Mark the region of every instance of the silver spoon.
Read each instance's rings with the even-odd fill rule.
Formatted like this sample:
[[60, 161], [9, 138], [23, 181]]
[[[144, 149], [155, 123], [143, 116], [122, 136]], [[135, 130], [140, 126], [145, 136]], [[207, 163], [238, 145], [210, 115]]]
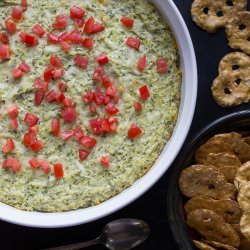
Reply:
[[52, 248], [46, 249], [43, 250], [74, 250], [79, 249], [93, 245], [97, 244], [101, 244], [105, 246], [111, 250], [127, 250], [133, 248], [138, 245], [142, 243], [143, 241], [147, 239], [150, 233], [150, 229], [149, 225], [145, 222], [140, 220], [134, 219], [121, 219], [109, 223], [105, 226], [103, 230], [101, 235], [97, 238], [93, 240], [81, 243], [78, 243], [70, 245]]

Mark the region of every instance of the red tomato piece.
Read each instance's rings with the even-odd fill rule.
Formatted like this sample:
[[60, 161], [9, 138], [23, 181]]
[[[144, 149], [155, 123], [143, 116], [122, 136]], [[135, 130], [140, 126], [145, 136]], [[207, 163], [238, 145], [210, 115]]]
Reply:
[[34, 102], [36, 106], [40, 106], [40, 105], [42, 102], [45, 96], [45, 92], [41, 90], [36, 90], [34, 93]]
[[10, 50], [9, 46], [4, 44], [0, 44], [0, 59], [6, 60], [10, 59]]
[[13, 7], [12, 10], [12, 18], [16, 20], [21, 20], [22, 16], [23, 9], [21, 8], [23, 7]]
[[50, 103], [56, 102], [57, 100], [57, 92], [55, 90], [51, 90], [46, 96], [46, 100]]
[[105, 111], [109, 113], [111, 115], [113, 115], [119, 112], [119, 108], [118, 110], [117, 107], [112, 103], [110, 103], [105, 106]]
[[80, 128], [77, 128], [74, 132], [74, 136], [79, 140], [83, 138], [84, 137], [84, 133], [82, 129], [83, 128], [78, 127]]
[[105, 167], [109, 167], [110, 163], [109, 157], [107, 156], [102, 156], [100, 160], [101, 164]]
[[103, 87], [107, 88], [112, 86], [113, 85], [111, 80], [108, 76], [104, 76], [102, 79], [102, 83]]
[[16, 158], [6, 158], [8, 159], [4, 159], [2, 164], [2, 168], [8, 168], [8, 167], [12, 168], [12, 169], [15, 173], [19, 172], [21, 168], [21, 164], [19, 160]]
[[87, 158], [90, 154], [91, 153], [87, 151], [82, 149], [79, 149], [79, 157], [81, 161], [83, 161], [87, 159]]
[[106, 91], [106, 95], [113, 97], [117, 94], [117, 90], [116, 90], [115, 86], [111, 86], [109, 87], [108, 87]]
[[132, 139], [134, 139], [142, 134], [142, 131], [139, 126], [135, 123], [133, 123], [129, 129], [128, 132], [128, 137]]
[[92, 33], [94, 28], [95, 21], [93, 17], [90, 17], [86, 22], [84, 27], [83, 32], [87, 35]]
[[65, 72], [63, 68], [58, 68], [60, 69], [54, 69], [52, 78], [54, 79], [58, 79], [59, 78], [63, 75], [64, 75]]
[[11, 129], [14, 131], [16, 130], [18, 126], [18, 122], [16, 118], [15, 119], [11, 119], [10, 122]]
[[87, 135], [88, 136], [84, 136], [81, 140], [81, 144], [86, 147], [89, 148], [93, 148], [96, 144], [97, 143], [96, 139], [92, 137]]
[[4, 154], [7, 154], [11, 152], [15, 149], [15, 145], [13, 140], [10, 138], [11, 139], [7, 139], [6, 144], [2, 146], [2, 150]]
[[103, 123], [102, 119], [98, 118], [99, 119], [94, 119], [89, 121], [89, 124], [92, 131], [94, 135], [100, 135], [104, 133], [103, 126], [102, 128]]
[[22, 42], [26, 45], [31, 47], [32, 46], [37, 46], [39, 43], [36, 37], [33, 35], [28, 34], [24, 32], [22, 32], [19, 34], [19, 38], [20, 37]]
[[121, 18], [121, 21], [124, 26], [128, 28], [132, 28], [134, 23], [134, 20], [131, 18], [124, 16]]
[[21, 1], [23, 11], [27, 10], [28, 5], [27, 0], [22, 0], [22, 3]]
[[145, 70], [146, 64], [146, 60], [147, 62], [146, 56], [144, 56], [138, 60], [137, 67], [138, 71], [143, 72]]
[[9, 39], [7, 34], [4, 32], [0, 32], [0, 42], [5, 43], [3, 44], [8, 44], [9, 43]]
[[96, 60], [98, 61], [99, 65], [105, 64], [109, 62], [109, 61], [108, 57], [106, 53], [101, 53], [101, 54], [96, 56]]
[[23, 143], [25, 147], [28, 147], [32, 145], [36, 142], [36, 134], [34, 133], [27, 132], [29, 133], [25, 133], [23, 139]]
[[48, 89], [48, 84], [47, 82], [42, 80], [39, 78], [35, 80], [33, 85], [35, 89], [40, 90], [44, 92], [46, 92]]
[[99, 66], [95, 68], [94, 71], [93, 76], [92, 74], [92, 79], [95, 81], [101, 81], [104, 75], [104, 73], [105, 73], [103, 68]]
[[63, 92], [67, 90], [67, 88], [66, 84], [62, 82], [58, 82], [58, 87], [61, 92]]
[[77, 118], [76, 111], [74, 107], [65, 107], [64, 109], [63, 107], [62, 114], [62, 118], [65, 122], [69, 123], [73, 123], [76, 119]]
[[13, 119], [17, 118], [19, 112], [18, 111], [18, 107], [19, 106], [13, 105], [9, 107], [7, 111], [9, 118]]
[[105, 29], [105, 25], [104, 27], [101, 23], [98, 22], [95, 22], [91, 33], [96, 34], [94, 33], [98, 33], [104, 30]]
[[92, 104], [89, 106], [89, 110], [91, 114], [96, 114], [97, 112], [96, 107]]
[[35, 169], [39, 167], [40, 167], [40, 163], [38, 159], [35, 157], [33, 158], [30, 160], [29, 159], [29, 163], [31, 167], [31, 168]]
[[78, 19], [82, 19], [85, 13], [85, 11], [79, 7], [75, 5], [71, 7], [70, 10], [70, 17], [73, 19], [77, 18]]
[[134, 102], [134, 109], [137, 111], [141, 112], [142, 110], [142, 104], [139, 102]]
[[56, 20], [52, 25], [53, 28], [56, 29], [65, 29], [68, 23], [68, 19], [69, 19], [68, 15], [62, 14], [57, 16], [56, 15]]
[[5, 26], [8, 33], [12, 35], [13, 34], [15, 33], [17, 29], [16, 26], [15, 22], [11, 19], [13, 18], [8, 18], [5, 22]]
[[68, 43], [64, 41], [60, 41], [60, 45], [66, 54], [67, 53], [70, 51], [71, 47]]
[[139, 87], [140, 96], [141, 94], [141, 99], [145, 101], [150, 97], [150, 93], [148, 89], [147, 85], [142, 86], [140, 89]]
[[168, 63], [166, 59], [158, 59], [156, 63], [157, 65], [157, 70], [159, 74], [166, 73], [168, 72]]
[[32, 32], [38, 36], [41, 37], [46, 33], [42, 26], [38, 24], [35, 24], [32, 28]]
[[64, 174], [63, 165], [59, 163], [55, 163], [54, 166], [54, 170], [55, 178], [58, 179], [59, 179], [63, 178]]
[[27, 63], [23, 62], [18, 66], [18, 69], [25, 73], [28, 73], [30, 71], [30, 67]]
[[57, 56], [55, 55], [51, 55], [50, 57], [50, 61], [51, 65], [55, 66], [56, 67], [60, 67], [58, 68], [63, 67], [63, 63], [61, 59]]
[[83, 40], [82, 46], [89, 49], [92, 49], [94, 45], [94, 41], [93, 38], [87, 38]]
[[49, 165], [48, 161], [44, 160], [40, 162], [40, 165], [43, 170], [47, 175], [51, 170], [50, 163]]
[[74, 130], [66, 130], [64, 131], [63, 131], [61, 135], [63, 141], [64, 139], [64, 141], [68, 140], [74, 136]]
[[36, 125], [34, 126], [30, 126], [29, 129], [29, 133], [32, 133], [37, 134], [38, 132], [38, 126]]
[[73, 106], [73, 102], [71, 98], [64, 98], [63, 103], [64, 107], [72, 107]]
[[84, 24], [84, 20], [79, 18], [75, 18], [73, 19], [74, 23], [78, 26], [76, 27], [82, 28]]
[[44, 74], [44, 81], [49, 81], [53, 78], [55, 70], [56, 69], [52, 66], [50, 65], [45, 69]]
[[58, 119], [54, 118], [53, 120], [52, 118], [51, 125], [51, 129], [55, 137], [58, 137], [60, 130], [60, 119]]
[[58, 92], [56, 97], [58, 102], [60, 103], [64, 103], [63, 102], [65, 98], [65, 95], [61, 92]]
[[82, 95], [82, 101], [85, 103], [89, 103], [93, 101], [94, 101], [95, 97], [94, 98], [94, 93], [92, 91], [88, 91], [87, 93]]
[[31, 145], [30, 146], [31, 149], [35, 152], [36, 152], [43, 148], [44, 147], [44, 143], [40, 140], [36, 140], [36, 142]]
[[96, 105], [99, 106], [106, 104], [110, 101], [110, 99], [107, 103], [106, 95], [103, 93], [98, 89], [94, 92], [94, 100]]
[[68, 41], [68, 39], [69, 35], [67, 31], [63, 33], [59, 36], [59, 41]]
[[139, 50], [141, 43], [139, 39], [133, 37], [129, 37], [126, 42], [127, 46], [129, 46], [137, 50]]
[[48, 43], [57, 44], [60, 42], [59, 39], [59, 35], [52, 33], [48, 33], [47, 37], [47, 41]]
[[17, 68], [13, 68], [11, 71], [12, 76], [14, 79], [18, 79], [22, 77], [24, 73], [23, 71]]
[[39, 119], [37, 116], [30, 113], [27, 113], [25, 116], [24, 121], [27, 125], [32, 126], [36, 125], [37, 123], [38, 125]]
[[68, 36], [68, 40], [72, 43], [81, 43], [83, 42], [83, 38], [81, 34], [77, 28], [76, 30], [72, 31]]
[[74, 60], [75, 64], [81, 67], [81, 68], [86, 69], [88, 65], [88, 59], [86, 57], [78, 55], [77, 54], [74, 58]]

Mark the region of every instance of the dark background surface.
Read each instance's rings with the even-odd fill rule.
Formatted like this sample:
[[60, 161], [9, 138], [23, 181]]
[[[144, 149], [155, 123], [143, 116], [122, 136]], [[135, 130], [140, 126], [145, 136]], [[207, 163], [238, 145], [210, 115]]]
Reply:
[[[138, 250], [174, 250], [178, 249], [171, 234], [167, 216], [167, 204], [166, 199], [167, 193], [168, 181], [174, 168], [175, 162], [166, 174], [146, 193], [140, 198], [125, 208], [109, 216], [95, 222], [79, 226], [62, 229], [37, 229], [18, 226], [0, 221], [1, 244], [0, 249], [5, 250], [32, 250], [84, 241], [97, 237], [106, 223], [113, 220], [127, 217], [145, 220], [151, 227], [152, 233], [147, 241], [135, 249]], [[210, 91], [211, 83], [218, 73], [218, 65], [221, 58], [232, 50], [227, 46], [227, 41], [224, 29], [212, 35], [208, 34], [195, 25], [192, 21], [190, 15], [190, 11], [192, 0], [174, 0], [182, 15], [186, 22], [192, 38], [197, 58], [199, 82], [198, 94], [196, 111], [190, 132], [187, 138], [186, 143], [202, 128], [208, 123], [226, 114], [242, 110], [250, 109], [250, 104], [245, 104], [235, 108], [229, 109], [220, 108], [213, 100]], [[106, 249], [102, 246], [94, 246], [89, 249], [97, 250]], [[248, 5], [250, 5], [250, 0], [248, 0]]]

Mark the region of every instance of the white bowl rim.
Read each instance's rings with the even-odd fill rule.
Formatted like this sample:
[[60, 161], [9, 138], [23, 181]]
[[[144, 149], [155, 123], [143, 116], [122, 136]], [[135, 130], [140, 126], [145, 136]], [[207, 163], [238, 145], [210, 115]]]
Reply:
[[172, 0], [151, 0], [158, 8], [162, 15], [166, 18], [174, 33], [177, 41], [181, 58], [181, 66], [183, 71], [182, 88], [182, 99], [180, 109], [180, 113], [173, 135], [160, 156], [149, 172], [130, 187], [118, 195], [96, 206], [77, 210], [59, 213], [51, 213], [31, 212], [19, 210], [2, 203], [0, 203], [0, 219], [12, 223], [24, 226], [46, 228], [56, 228], [73, 226], [90, 222], [101, 218], [115, 212], [129, 204], [143, 194], [158, 181], [170, 166], [179, 152], [185, 140], [191, 125], [195, 109], [197, 93], [197, 65], [193, 46], [189, 32], [183, 19], [180, 13]]

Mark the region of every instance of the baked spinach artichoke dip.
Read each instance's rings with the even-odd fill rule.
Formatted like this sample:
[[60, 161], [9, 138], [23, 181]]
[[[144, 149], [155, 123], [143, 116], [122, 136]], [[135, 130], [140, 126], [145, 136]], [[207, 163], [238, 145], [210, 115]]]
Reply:
[[154, 6], [146, 0], [29, 0], [13, 0], [14, 6], [2, 1], [0, 7], [0, 165], [0, 202], [22, 210], [48, 212], [62, 212], [97, 205], [117, 195], [129, 187], [146, 173], [157, 159], [172, 133], [178, 116], [181, 91], [181, 71], [179, 65], [179, 55], [174, 36], [168, 25]]

